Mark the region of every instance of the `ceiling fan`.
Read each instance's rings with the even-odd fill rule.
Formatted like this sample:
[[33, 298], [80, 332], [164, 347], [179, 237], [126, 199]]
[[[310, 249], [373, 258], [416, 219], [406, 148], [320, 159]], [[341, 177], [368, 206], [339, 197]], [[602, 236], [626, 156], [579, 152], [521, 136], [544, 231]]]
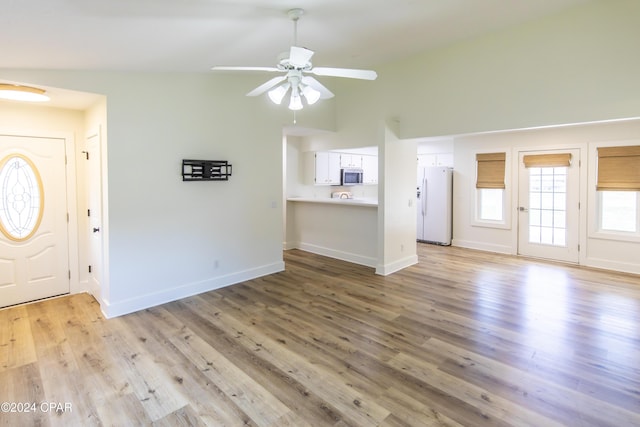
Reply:
[[313, 74], [317, 76], [323, 76], [342, 77], [367, 80], [374, 80], [378, 77], [375, 71], [369, 70], [323, 67], [314, 67], [311, 62], [311, 58], [315, 53], [311, 50], [297, 45], [297, 22], [304, 13], [304, 9], [296, 8], [287, 12], [289, 18], [294, 22], [294, 41], [289, 51], [279, 55], [277, 65], [273, 67], [231, 66], [213, 66], [212, 71], [253, 71], [280, 72], [285, 73], [269, 80], [246, 94], [248, 96], [258, 96], [268, 91], [269, 98], [276, 104], [280, 104], [287, 93], [291, 90], [289, 109], [294, 110], [299, 110], [303, 108], [302, 97], [309, 106], [321, 99], [333, 98], [333, 93], [313, 77], [305, 74]]

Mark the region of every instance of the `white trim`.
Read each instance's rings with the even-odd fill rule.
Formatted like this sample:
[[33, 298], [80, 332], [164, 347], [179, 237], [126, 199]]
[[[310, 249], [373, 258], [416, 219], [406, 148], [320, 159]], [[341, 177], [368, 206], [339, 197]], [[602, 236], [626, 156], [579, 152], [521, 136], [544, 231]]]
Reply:
[[341, 251], [317, 245], [301, 242], [293, 246], [295, 248], [316, 254], [357, 264], [375, 268], [377, 264], [377, 258], [365, 256], [349, 252]]
[[589, 170], [593, 171], [588, 178], [588, 208], [593, 214], [589, 221], [588, 228], [588, 238], [626, 242], [640, 242], [640, 229], [637, 233], [609, 231], [600, 229], [601, 217], [601, 205], [600, 198], [596, 189], [597, 179], [597, 170], [598, 158], [597, 149], [600, 147], [625, 146], [640, 145], [640, 139], [625, 139], [621, 140], [590, 142], [588, 145]]
[[379, 275], [386, 276], [398, 271], [416, 264], [419, 262], [417, 255], [411, 255], [411, 256], [398, 260], [392, 262], [387, 264], [381, 264], [377, 265], [375, 273]]
[[501, 245], [479, 241], [462, 240], [458, 239], [453, 239], [452, 246], [460, 247], [469, 249], [480, 250], [490, 252], [505, 254], [514, 254], [515, 256], [515, 251], [513, 251], [511, 246], [507, 245]]
[[[471, 209], [470, 220], [471, 227], [479, 227], [511, 230], [512, 218], [512, 211], [510, 208], [512, 204], [512, 182], [518, 182], [512, 180], [512, 174], [509, 173], [509, 167], [512, 163], [512, 152], [510, 147], [486, 149], [477, 151], [473, 151], [474, 161], [475, 166], [470, 198], [474, 202], [470, 204]], [[476, 159], [478, 154], [496, 153], [499, 152], [505, 152], [505, 188], [503, 191], [503, 220], [499, 221], [483, 220], [478, 218], [479, 203], [478, 190], [476, 187], [477, 175], [477, 169], [478, 163]]]
[[218, 289], [271, 274], [283, 271], [285, 267], [284, 262], [282, 261], [235, 273], [186, 284], [156, 293], [152, 293], [121, 301], [116, 304], [111, 304], [108, 300], [96, 297], [100, 304], [102, 312], [106, 318], [112, 318], [178, 300], [202, 293]]
[[615, 271], [620, 272], [636, 274], [640, 274], [640, 265], [633, 263], [622, 262], [599, 258], [587, 258], [587, 259], [584, 265], [588, 267], [597, 268]]
[[72, 294], [84, 292], [86, 290], [81, 284], [79, 277], [79, 245], [78, 238], [77, 193], [76, 148], [76, 141], [72, 132], [32, 130], [6, 129], [0, 129], [0, 135], [19, 137], [28, 137], [54, 139], [60, 139], [64, 141], [66, 161], [65, 169], [66, 177], [67, 207], [66, 205], [69, 220], [67, 225], [68, 265], [71, 275], [69, 282], [69, 293]]
[[[587, 204], [587, 189], [584, 184], [586, 181], [589, 168], [587, 166], [588, 155], [586, 143], [569, 143], [567, 144], [549, 144], [533, 146], [513, 147], [512, 152], [514, 161], [511, 166], [512, 168], [511, 172], [513, 185], [512, 190], [512, 201], [511, 212], [517, 212], [519, 203], [520, 171], [520, 153], [529, 152], [553, 152], [569, 150], [577, 150], [579, 155], [578, 188], [578, 200], [580, 207], [578, 214], [579, 221], [578, 230], [577, 241], [580, 248], [577, 255], [577, 264], [581, 265], [584, 263], [587, 250], [587, 241], [586, 237], [587, 221], [587, 215], [588, 209], [584, 209]], [[519, 215], [516, 214], [511, 231], [511, 235], [514, 254], [519, 254]], [[585, 160], [585, 153], [587, 153], [587, 157]]]

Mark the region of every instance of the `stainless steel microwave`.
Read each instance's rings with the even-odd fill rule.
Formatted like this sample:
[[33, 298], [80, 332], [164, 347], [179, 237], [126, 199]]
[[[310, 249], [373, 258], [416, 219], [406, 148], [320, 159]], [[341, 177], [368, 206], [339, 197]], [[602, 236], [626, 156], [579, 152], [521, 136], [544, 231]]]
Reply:
[[354, 185], [363, 183], [363, 169], [359, 168], [346, 168], [341, 170], [341, 185]]

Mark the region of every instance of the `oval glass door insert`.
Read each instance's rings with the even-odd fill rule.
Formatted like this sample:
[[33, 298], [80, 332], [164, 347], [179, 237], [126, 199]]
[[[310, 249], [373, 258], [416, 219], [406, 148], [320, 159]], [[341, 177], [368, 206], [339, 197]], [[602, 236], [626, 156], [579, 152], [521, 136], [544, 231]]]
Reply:
[[42, 218], [44, 207], [44, 197], [42, 180], [37, 169], [31, 160], [21, 154], [13, 154], [4, 158], [0, 163], [0, 230], [8, 238], [15, 241], [23, 241], [29, 239], [37, 230]]

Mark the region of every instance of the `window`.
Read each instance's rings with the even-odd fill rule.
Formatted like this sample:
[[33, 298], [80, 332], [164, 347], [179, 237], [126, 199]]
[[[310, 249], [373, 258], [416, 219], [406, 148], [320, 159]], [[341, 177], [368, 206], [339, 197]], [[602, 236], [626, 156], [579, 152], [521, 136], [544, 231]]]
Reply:
[[476, 208], [477, 206], [476, 220], [488, 222], [503, 222], [505, 217], [504, 213], [505, 183], [505, 169], [506, 153], [476, 153], [477, 171], [476, 179], [477, 199]]
[[482, 221], [503, 221], [504, 217], [503, 201], [504, 201], [504, 189], [478, 189], [478, 219]]
[[640, 194], [640, 146], [618, 146], [614, 147], [598, 147], [597, 185], [599, 208], [599, 230], [627, 233], [638, 233], [640, 229], [640, 219], [639, 214]]
[[29, 239], [36, 231], [42, 218], [43, 210], [43, 190], [41, 178], [34, 164], [27, 158], [18, 154], [7, 156], [0, 163], [0, 231], [8, 238], [15, 241], [23, 241]]
[[604, 231], [629, 232], [634, 233], [638, 232], [639, 228], [638, 204], [640, 199], [638, 192], [622, 191], [602, 191], [600, 194], [600, 229]]

